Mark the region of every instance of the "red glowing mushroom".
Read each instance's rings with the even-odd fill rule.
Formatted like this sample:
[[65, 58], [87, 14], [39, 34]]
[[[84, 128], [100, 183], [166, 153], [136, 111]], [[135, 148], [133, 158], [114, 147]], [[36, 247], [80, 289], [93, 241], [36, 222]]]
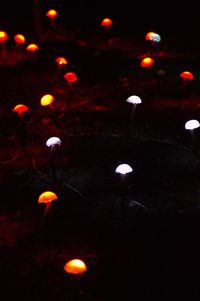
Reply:
[[54, 192], [48, 191], [44, 192], [38, 197], [38, 203], [41, 204], [45, 204], [46, 206], [44, 214], [44, 218], [45, 217], [49, 210], [51, 206], [52, 202], [58, 199], [57, 195]]
[[55, 60], [59, 67], [60, 66], [67, 65], [68, 63], [67, 59], [66, 59], [63, 57], [57, 57]]
[[77, 76], [74, 72], [68, 72], [64, 75], [64, 79], [67, 80], [68, 83], [71, 84], [77, 81], [78, 77]]
[[144, 68], [148, 68], [152, 67], [154, 63], [154, 59], [150, 57], [145, 57], [145, 59], [144, 57], [140, 63], [140, 66]]
[[13, 109], [13, 113], [14, 112], [18, 113], [18, 115], [21, 121], [20, 124], [21, 122], [21, 140], [23, 152], [26, 153], [26, 143], [27, 145], [26, 140], [27, 140], [26, 137], [27, 136], [26, 133], [26, 123], [24, 117], [24, 113], [28, 111], [29, 109], [26, 105], [22, 104], [20, 104], [16, 105]]
[[108, 29], [113, 23], [113, 21], [109, 18], [104, 18], [101, 22], [101, 26]]
[[26, 105], [22, 104], [20, 104], [16, 105], [13, 109], [14, 112], [17, 112], [20, 118], [23, 117], [23, 113], [29, 110], [29, 109]]
[[186, 80], [193, 80], [194, 77], [192, 73], [188, 71], [185, 71], [181, 73], [180, 76], [181, 77]]
[[18, 44], [24, 44], [26, 41], [25, 37], [21, 34], [16, 34], [14, 37], [14, 41]]
[[51, 9], [47, 11], [46, 16], [52, 21], [54, 21], [57, 16], [58, 16], [58, 12], [56, 10], [52, 9]]

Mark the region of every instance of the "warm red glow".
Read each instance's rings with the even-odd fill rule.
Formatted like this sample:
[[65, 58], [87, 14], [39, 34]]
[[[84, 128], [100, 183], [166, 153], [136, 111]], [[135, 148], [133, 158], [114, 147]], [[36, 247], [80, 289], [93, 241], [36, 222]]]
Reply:
[[18, 113], [20, 115], [29, 110], [29, 109], [26, 105], [22, 104], [20, 104], [16, 105], [13, 109], [13, 111]]
[[39, 50], [39, 47], [35, 44], [31, 43], [33, 44], [29, 44], [26, 48], [26, 50], [32, 52], [33, 53]]
[[193, 80], [194, 77], [192, 73], [188, 71], [185, 71], [181, 73], [180, 76], [181, 77], [185, 79]]
[[107, 28], [111, 26], [113, 23], [113, 21], [109, 18], [104, 18], [101, 22], [101, 26], [103, 27], [107, 27]]
[[72, 83], [77, 81], [77, 79], [78, 79], [76, 74], [72, 72], [69, 72], [65, 74], [64, 77], [69, 83]]
[[26, 40], [25, 41], [25, 37], [21, 34], [16, 34], [14, 37], [15, 42], [19, 44], [24, 44]]
[[50, 95], [51, 94], [47, 94], [43, 96], [40, 101], [41, 105], [44, 106], [50, 105], [55, 99], [54, 96]]
[[56, 10], [53, 9], [49, 10], [46, 14], [46, 16], [52, 20], [52, 21], [58, 16], [58, 12]]
[[8, 34], [6, 32], [2, 31], [0, 31], [0, 42], [4, 42], [8, 40]]
[[146, 40], [151, 40], [152, 36], [155, 35], [155, 32], [148, 32], [145, 37]]
[[85, 263], [82, 260], [78, 259], [74, 259], [69, 261], [65, 264], [64, 269], [65, 271], [70, 274], [74, 274], [76, 275], [85, 273], [87, 271], [87, 267]]
[[154, 63], [154, 59], [153, 59], [149, 57], [145, 57], [144, 60], [143, 58], [140, 64], [141, 67], [146, 68], [151, 67]]
[[68, 61], [63, 57], [58, 57], [54, 60], [60, 65], [67, 65], [68, 63]]
[[53, 201], [58, 199], [57, 195], [54, 193], [50, 191], [45, 191], [47, 192], [44, 192], [40, 195], [38, 199], [38, 203], [46, 203], [44, 204], [51, 203]]

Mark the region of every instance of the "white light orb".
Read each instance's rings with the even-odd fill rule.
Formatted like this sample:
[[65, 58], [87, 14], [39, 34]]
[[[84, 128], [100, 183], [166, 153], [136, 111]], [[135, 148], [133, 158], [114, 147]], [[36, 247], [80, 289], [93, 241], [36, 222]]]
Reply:
[[141, 98], [139, 96], [133, 95], [129, 97], [127, 97], [129, 98], [125, 101], [130, 103], [133, 104], [141, 104], [142, 102]]
[[200, 127], [200, 124], [198, 120], [193, 120], [195, 119], [191, 120], [190, 120], [185, 123], [185, 129], [188, 130], [192, 130], [197, 128]]
[[133, 171], [132, 167], [130, 165], [126, 164], [122, 164], [120, 165], [116, 168], [115, 173], [117, 173], [124, 174], [124, 175]]
[[149, 39], [154, 42], [155, 42], [159, 43], [161, 40], [161, 36], [159, 34], [155, 33], [151, 35]]
[[61, 142], [60, 138], [56, 137], [53, 137], [49, 138], [46, 142], [46, 146], [51, 147], [56, 145], [60, 145], [61, 143]]

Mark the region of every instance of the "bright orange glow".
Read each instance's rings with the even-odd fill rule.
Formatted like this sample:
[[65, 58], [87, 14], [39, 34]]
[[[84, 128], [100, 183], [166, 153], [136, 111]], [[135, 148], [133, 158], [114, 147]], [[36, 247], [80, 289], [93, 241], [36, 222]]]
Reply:
[[67, 65], [68, 63], [68, 61], [63, 57], [58, 57], [54, 60], [60, 65]]
[[185, 71], [181, 73], [180, 76], [181, 77], [185, 79], [193, 80], [194, 77], [192, 73], [188, 71]]
[[151, 67], [154, 63], [154, 59], [153, 59], [149, 57], [145, 57], [144, 60], [143, 58], [140, 64], [141, 67], [146, 68]]
[[0, 31], [0, 42], [4, 42], [8, 40], [8, 34], [6, 32], [2, 31]]
[[47, 94], [42, 97], [40, 102], [42, 106], [46, 106], [51, 104], [55, 99], [54, 96], [50, 95], [51, 94]]
[[26, 50], [32, 52], [33, 53], [39, 50], [39, 47], [35, 44], [31, 43], [33, 44], [29, 44], [26, 48]]
[[53, 201], [58, 199], [57, 195], [54, 193], [50, 191], [45, 191], [47, 192], [44, 192], [40, 195], [38, 199], [38, 203], [46, 203], [44, 204], [51, 203]]
[[52, 21], [58, 16], [58, 12], [56, 10], [53, 9], [49, 10], [46, 14], [46, 16], [52, 20]]
[[15, 42], [19, 44], [24, 44], [26, 40], [25, 41], [25, 37], [21, 34], [16, 34], [14, 37]]
[[26, 105], [22, 104], [20, 104], [16, 105], [13, 109], [13, 111], [19, 113], [17, 114], [21, 115], [25, 112], [29, 110], [29, 109]]
[[69, 261], [64, 265], [64, 269], [67, 273], [71, 274], [75, 274], [76, 275], [85, 273], [87, 271], [87, 267], [85, 263], [82, 260], [78, 259], [74, 259]]
[[77, 81], [77, 79], [78, 79], [76, 74], [72, 72], [69, 72], [65, 74], [64, 77], [69, 83], [72, 83]]
[[146, 40], [151, 40], [152, 36], [155, 35], [155, 32], [148, 32], [145, 37]]
[[111, 26], [113, 23], [113, 21], [109, 18], [104, 18], [101, 22], [101, 26], [103, 27], [107, 27], [107, 28]]

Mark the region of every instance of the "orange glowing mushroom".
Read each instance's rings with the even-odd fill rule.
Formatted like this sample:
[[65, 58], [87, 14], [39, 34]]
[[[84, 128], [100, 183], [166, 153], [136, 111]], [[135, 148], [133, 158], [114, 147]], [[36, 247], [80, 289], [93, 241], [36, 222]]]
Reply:
[[22, 117], [24, 112], [28, 111], [30, 109], [25, 105], [23, 104], [20, 104], [16, 105], [13, 109], [14, 112], [17, 112], [20, 117]]
[[151, 40], [152, 36], [156, 33], [154, 32], [149, 32], [145, 35], [145, 39], [148, 40], [146, 41]]
[[6, 32], [2, 31], [0, 31], [0, 42], [4, 42], [8, 40], [8, 34]]
[[68, 64], [68, 61], [63, 57], [57, 57], [55, 60], [56, 62], [59, 66], [66, 65]]
[[194, 77], [192, 73], [188, 71], [185, 71], [181, 73], [180, 76], [181, 77], [186, 80], [189, 80], [187, 79], [192, 80], [193, 80]]
[[69, 274], [77, 275], [81, 275], [87, 271], [87, 267], [85, 263], [82, 260], [78, 259], [74, 259], [69, 261], [64, 265], [64, 270]]
[[54, 21], [57, 16], [58, 16], [58, 12], [56, 10], [52, 9], [51, 8], [48, 12], [47, 10], [46, 16], [52, 21]]
[[49, 106], [47, 105], [51, 106], [51, 105], [55, 99], [55, 97], [50, 94], [48, 94], [44, 95], [41, 99], [40, 102], [42, 106]]
[[39, 50], [39, 46], [33, 43], [31, 44], [29, 44], [26, 48], [26, 50], [32, 53], [34, 53]]
[[26, 41], [25, 37], [21, 34], [16, 34], [14, 37], [15, 42], [18, 44], [24, 44]]
[[161, 36], [158, 34], [154, 32], [148, 32], [145, 37], [146, 40], [149, 41], [153, 42], [153, 43], [157, 42], [157, 43], [161, 41]]
[[143, 58], [140, 64], [140, 66], [144, 68], [148, 68], [152, 66], [154, 63], [154, 59], [153, 59], [149, 57], [144, 57], [146, 58]]
[[54, 192], [48, 191], [44, 192], [38, 197], [38, 202], [39, 204], [44, 203], [46, 206], [45, 210], [44, 215], [45, 216], [49, 210], [51, 206], [52, 202], [58, 199], [57, 195]]
[[77, 81], [78, 77], [77, 76], [74, 72], [69, 72], [64, 75], [64, 79], [66, 79], [67, 80], [69, 84], [73, 84], [72, 83]]
[[104, 18], [101, 22], [101, 26], [107, 28], [109, 28], [113, 23], [113, 21], [109, 18]]

